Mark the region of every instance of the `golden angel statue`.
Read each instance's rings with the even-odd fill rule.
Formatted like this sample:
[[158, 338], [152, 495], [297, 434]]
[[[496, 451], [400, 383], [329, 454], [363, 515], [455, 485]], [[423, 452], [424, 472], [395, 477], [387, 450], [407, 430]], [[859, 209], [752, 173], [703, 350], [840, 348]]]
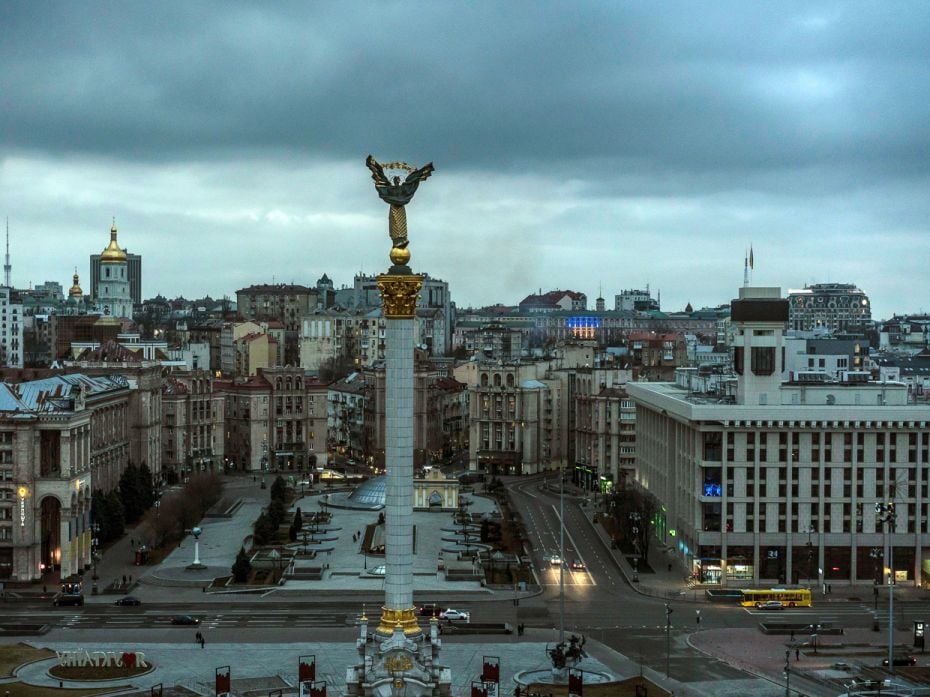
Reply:
[[[380, 198], [390, 205], [389, 218], [389, 232], [392, 242], [392, 262], [402, 264], [409, 260], [409, 253], [406, 249], [409, 243], [407, 233], [405, 205], [411, 201], [421, 181], [426, 179], [435, 171], [432, 163], [416, 169], [403, 162], [394, 162], [381, 165], [370, 154], [366, 160], [366, 164], [371, 171], [376, 190]], [[384, 168], [408, 171], [408, 175], [402, 182], [400, 176], [394, 176], [392, 182], [384, 172]]]

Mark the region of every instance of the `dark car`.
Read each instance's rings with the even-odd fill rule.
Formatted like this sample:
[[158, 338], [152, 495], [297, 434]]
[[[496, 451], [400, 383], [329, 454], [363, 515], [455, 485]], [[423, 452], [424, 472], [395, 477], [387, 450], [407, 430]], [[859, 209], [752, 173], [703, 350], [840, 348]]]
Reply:
[[432, 616], [434, 615], [439, 616], [443, 609], [441, 606], [435, 603], [428, 603], [423, 605], [418, 608], [418, 614], [421, 616]]
[[575, 558], [571, 563], [571, 569], [576, 570], [585, 570], [586, 568], [585, 564], [579, 559]]
[[183, 625], [188, 626], [195, 625], [199, 625], [200, 621], [199, 619], [189, 615], [177, 615], [171, 618], [171, 625]]
[[131, 596], [125, 596], [115, 601], [114, 605], [121, 606], [138, 606], [142, 604], [138, 598]]
[[82, 594], [57, 593], [53, 599], [53, 606], [84, 606], [84, 598]]
[[[912, 666], [917, 664], [917, 658], [912, 655], [901, 655], [893, 657], [893, 666]], [[887, 658], [883, 660], [882, 665], [888, 667], [888, 660]]]

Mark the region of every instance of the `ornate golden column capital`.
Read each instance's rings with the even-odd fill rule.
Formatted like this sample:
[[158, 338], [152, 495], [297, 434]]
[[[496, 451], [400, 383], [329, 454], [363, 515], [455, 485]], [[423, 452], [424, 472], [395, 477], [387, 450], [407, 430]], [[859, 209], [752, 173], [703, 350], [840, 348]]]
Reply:
[[377, 284], [383, 300], [384, 317], [390, 319], [411, 319], [415, 317], [417, 298], [425, 277], [419, 275], [384, 274], [377, 277]]
[[382, 607], [382, 615], [381, 620], [377, 629], [377, 633], [383, 635], [389, 635], [393, 633], [396, 626], [400, 625], [407, 636], [420, 634], [422, 631], [417, 623], [416, 608], [398, 609], [393, 609]]

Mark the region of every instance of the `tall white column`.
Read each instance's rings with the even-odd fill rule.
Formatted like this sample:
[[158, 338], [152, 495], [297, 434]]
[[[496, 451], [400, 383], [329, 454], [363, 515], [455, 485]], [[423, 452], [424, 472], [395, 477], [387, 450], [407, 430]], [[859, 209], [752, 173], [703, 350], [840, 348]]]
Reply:
[[388, 319], [386, 330], [386, 459], [387, 473], [386, 496], [386, 545], [385, 608], [403, 610], [413, 607], [413, 548], [412, 544], [413, 510], [413, 319]]
[[389, 273], [378, 277], [386, 321], [385, 349], [386, 363], [386, 401], [385, 426], [387, 482], [386, 487], [385, 529], [385, 603], [377, 632], [381, 635], [392, 635], [399, 626], [407, 636], [420, 634], [413, 601], [413, 528], [414, 360], [414, 321], [417, 297], [424, 278], [410, 273], [409, 268], [394, 266]]

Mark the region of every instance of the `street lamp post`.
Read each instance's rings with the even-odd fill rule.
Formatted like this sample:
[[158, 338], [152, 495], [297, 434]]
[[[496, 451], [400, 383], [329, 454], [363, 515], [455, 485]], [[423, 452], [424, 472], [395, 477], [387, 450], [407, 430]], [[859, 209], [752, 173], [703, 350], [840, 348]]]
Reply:
[[262, 489], [266, 488], [265, 475], [267, 464], [267, 439], [263, 436], [262, 445], [261, 472], [261, 487]]
[[564, 614], [565, 610], [564, 577], [565, 560], [564, 551], [564, 534], [565, 530], [564, 515], [564, 461], [560, 466], [560, 508], [559, 512], [560, 528], [560, 558], [559, 573], [560, 595], [560, 621], [559, 642], [564, 644]]
[[896, 515], [894, 501], [887, 503], [879, 502], [875, 504], [876, 517], [882, 524], [888, 549], [888, 562], [889, 574], [888, 578], [889, 596], [888, 623], [888, 663], [889, 671], [894, 675], [894, 660], [893, 651], [894, 645], [893, 632], [894, 628], [893, 605], [893, 593], [895, 582], [895, 576], [893, 560], [893, 535], [895, 531]]
[[807, 557], [808, 583], [810, 583], [812, 579], [813, 550], [811, 536], [815, 531], [814, 526], [809, 525], [806, 532], [808, 536], [807, 545]]
[[673, 611], [669, 603], [665, 603], [666, 625], [666, 679], [670, 678], [670, 630], [671, 626], [670, 617]]
[[638, 582], [638, 563], [641, 553], [641, 544], [639, 539], [641, 516], [638, 511], [631, 511], [628, 516], [631, 524], [631, 534], [632, 534], [634, 550], [637, 556], [633, 556], [633, 580]]
[[883, 552], [880, 548], [874, 547], [870, 550], [869, 555], [873, 560], [873, 574], [874, 590], [873, 594], [874, 600], [874, 609], [877, 613], [878, 607], [878, 586], [880, 582], [879, 569], [879, 560], [883, 558]]
[[785, 667], [786, 689], [785, 693], [786, 697], [790, 697], [790, 649], [786, 649], [785, 656]]
[[100, 528], [99, 523], [94, 523], [92, 526], [93, 535], [92, 542], [92, 560], [93, 564], [92, 585], [92, 595], [98, 595], [98, 589], [97, 582], [99, 578], [97, 571], [98, 552], [97, 551], [99, 542], [98, 537]]

